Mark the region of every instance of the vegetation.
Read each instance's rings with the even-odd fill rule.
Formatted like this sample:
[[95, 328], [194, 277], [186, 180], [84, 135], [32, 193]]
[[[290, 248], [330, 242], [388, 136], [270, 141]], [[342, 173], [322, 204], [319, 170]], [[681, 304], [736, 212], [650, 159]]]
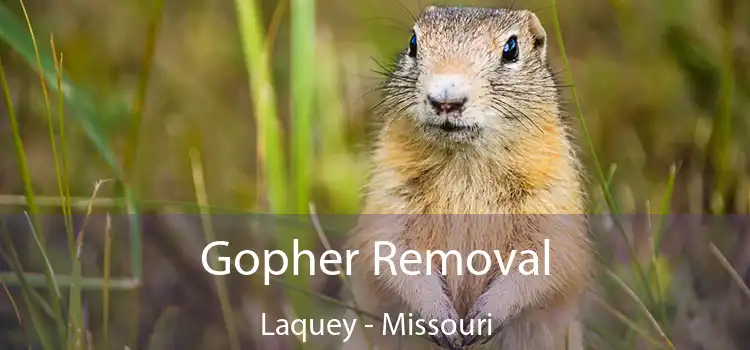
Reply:
[[[352, 306], [338, 300], [347, 291], [345, 278], [286, 274], [265, 287], [261, 276], [214, 277], [205, 272], [198, 258], [206, 243], [220, 238], [233, 242], [229, 250], [292, 249], [292, 237], [305, 249], [339, 248], [344, 239], [347, 214], [358, 213], [359, 189], [366, 176], [365, 149], [377, 93], [371, 93], [381, 77], [373, 72], [409, 42], [412, 17], [425, 3], [403, 0], [342, 2], [302, 0], [212, 2], [208, 1], [71, 1], [9, 0], [0, 3], [0, 78], [3, 94], [0, 123], [0, 286], [0, 349], [166, 349], [329, 348], [339, 340], [321, 339], [301, 344], [296, 338], [261, 337], [257, 317], [262, 311], [278, 317], [297, 315], [336, 316]], [[622, 0], [594, 1], [518, 0], [503, 5], [532, 9], [541, 17], [556, 46], [549, 48], [566, 96], [568, 107], [590, 177], [591, 213], [602, 214], [593, 227], [601, 258], [600, 285], [587, 316], [590, 347], [597, 349], [743, 349], [750, 346], [750, 288], [750, 236], [744, 216], [750, 209], [748, 131], [750, 22], [739, 16], [750, 4], [732, 0]], [[476, 0], [462, 5], [499, 6], [503, 3]]]

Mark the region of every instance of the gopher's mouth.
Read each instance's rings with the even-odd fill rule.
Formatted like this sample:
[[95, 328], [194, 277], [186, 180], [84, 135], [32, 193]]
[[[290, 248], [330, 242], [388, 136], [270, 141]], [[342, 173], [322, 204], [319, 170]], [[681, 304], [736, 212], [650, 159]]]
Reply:
[[446, 133], [463, 133], [472, 131], [476, 129], [476, 125], [469, 124], [465, 123], [458, 123], [454, 121], [445, 120], [440, 122], [427, 124], [430, 128], [439, 130]]
[[454, 123], [449, 121], [445, 121], [438, 126], [438, 127], [442, 130], [446, 132], [455, 132], [466, 131], [470, 129], [471, 127], [467, 125], [463, 125]]
[[446, 120], [423, 124], [424, 130], [429, 134], [441, 140], [445, 140], [462, 143], [470, 141], [479, 136], [481, 129], [478, 125], [464, 122], [459, 122]]

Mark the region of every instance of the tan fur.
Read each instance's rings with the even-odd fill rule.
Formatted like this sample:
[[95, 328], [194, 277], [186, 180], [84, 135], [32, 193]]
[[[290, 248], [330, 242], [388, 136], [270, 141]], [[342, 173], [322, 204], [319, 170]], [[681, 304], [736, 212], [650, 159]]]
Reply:
[[[583, 349], [582, 333], [577, 314], [579, 297], [586, 287], [591, 270], [592, 258], [583, 215], [585, 198], [579, 181], [579, 167], [560, 117], [559, 102], [542, 91], [539, 99], [525, 103], [518, 102], [518, 108], [533, 114], [534, 127], [508, 126], [508, 121], [493, 121], [481, 137], [466, 145], [445, 145], [420, 135], [413, 119], [393, 116], [378, 135], [372, 158], [374, 167], [364, 200], [364, 218], [352, 235], [347, 249], [358, 249], [361, 253], [354, 262], [356, 273], [352, 278], [354, 297], [361, 308], [380, 315], [386, 312], [417, 312], [421, 310], [435, 310], [438, 315], [445, 305], [438, 300], [424, 300], [439, 294], [437, 276], [374, 276], [373, 271], [373, 241], [391, 241], [401, 249], [459, 251], [464, 258], [472, 251], [481, 249], [490, 252], [497, 249], [505, 256], [512, 250], [533, 249], [542, 256], [543, 239], [551, 239], [551, 276], [526, 276], [515, 273], [507, 276], [456, 274], [452, 270], [446, 277], [449, 303], [456, 313], [445, 317], [465, 318], [478, 300], [490, 299], [488, 308], [502, 312], [506, 324], [499, 335], [483, 348], [519, 350]], [[467, 25], [488, 33], [484, 41], [468, 42], [467, 47], [502, 47], [503, 43], [488, 34], [521, 28], [520, 41], [530, 43], [527, 37], [538, 37], [544, 33], [535, 16], [528, 11], [513, 11], [496, 23], [482, 20]], [[368, 331], [368, 338], [382, 349], [403, 349], [436, 348], [426, 339], [383, 336], [378, 324]], [[444, 55], [427, 68], [431, 72], [449, 70], [465, 74], [478, 70], [476, 64], [456, 59], [461, 55]], [[344, 346], [351, 350], [367, 348], [361, 332]], [[448, 48], [429, 42], [423, 45], [434, 57]], [[419, 24], [421, 31], [436, 30], [423, 20]], [[530, 81], [528, 86], [551, 83], [544, 81]], [[425, 12], [437, 10], [431, 6]]]

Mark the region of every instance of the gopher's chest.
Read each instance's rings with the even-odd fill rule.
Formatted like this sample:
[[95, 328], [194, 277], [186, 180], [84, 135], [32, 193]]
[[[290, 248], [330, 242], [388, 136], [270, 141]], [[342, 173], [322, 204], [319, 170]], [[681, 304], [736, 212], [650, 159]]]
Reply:
[[414, 213], [437, 214], [447, 213], [464, 214], [504, 214], [517, 212], [519, 207], [525, 202], [538, 194], [539, 189], [532, 186], [525, 175], [506, 166], [501, 166], [494, 163], [468, 159], [459, 157], [448, 162], [407, 172], [392, 172], [398, 179], [392, 183], [396, 185], [396, 191], [406, 203], [409, 211]]
[[434, 274], [444, 273], [455, 306], [459, 313], [466, 311], [485, 289], [493, 276], [513, 270], [523, 258], [517, 253], [524, 250], [538, 250], [540, 241], [534, 229], [535, 223], [532, 217], [509, 214], [460, 214], [428, 215], [410, 215], [404, 235], [410, 248], [425, 254], [425, 262], [429, 260]]

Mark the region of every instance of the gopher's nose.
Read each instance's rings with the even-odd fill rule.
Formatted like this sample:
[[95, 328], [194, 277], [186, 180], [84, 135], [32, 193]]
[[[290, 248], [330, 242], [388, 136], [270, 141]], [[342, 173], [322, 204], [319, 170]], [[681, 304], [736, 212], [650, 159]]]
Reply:
[[459, 99], [452, 100], [450, 99], [438, 98], [428, 95], [427, 99], [429, 103], [435, 110], [437, 114], [449, 113], [457, 111], [462, 111], [464, 106], [468, 99], [469, 98], [464, 97]]
[[453, 112], [459, 112], [463, 110], [468, 100], [470, 86], [466, 80], [460, 75], [433, 75], [430, 79], [426, 87], [427, 97], [427, 101], [438, 114], [445, 114]]

